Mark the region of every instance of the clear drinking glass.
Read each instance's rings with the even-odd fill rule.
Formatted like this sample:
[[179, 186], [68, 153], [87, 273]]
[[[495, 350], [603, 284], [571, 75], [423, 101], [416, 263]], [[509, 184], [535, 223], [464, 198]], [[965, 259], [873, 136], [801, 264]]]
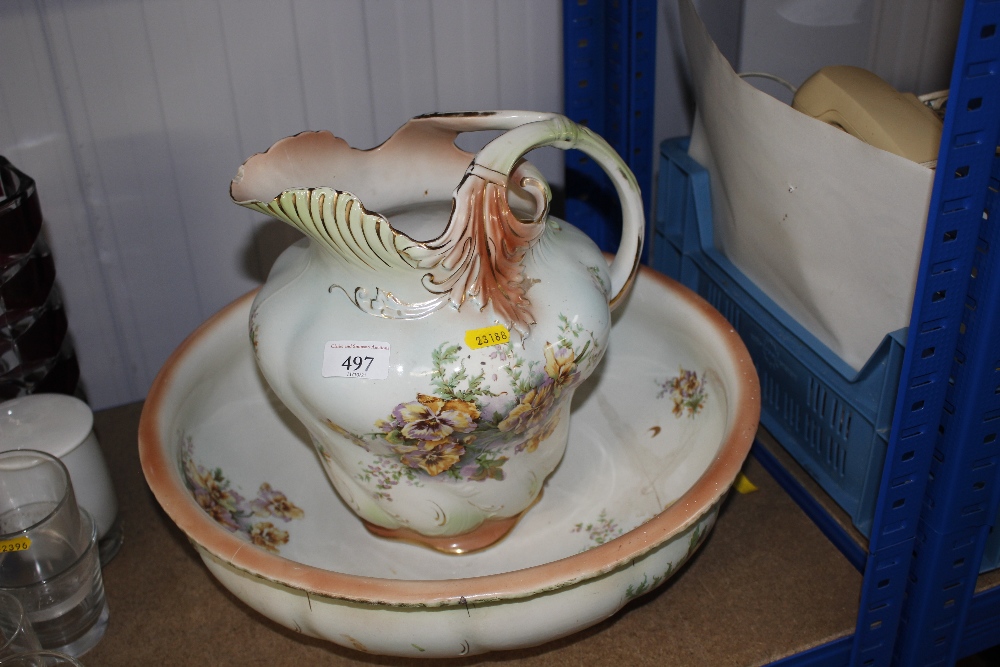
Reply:
[[24, 610], [19, 600], [9, 593], [0, 591], [0, 658], [19, 653], [40, 649], [41, 647]]
[[57, 393], [39, 393], [0, 402], [0, 450], [29, 449], [43, 451], [58, 457], [69, 471], [77, 503], [89, 513], [97, 524], [102, 566], [115, 555], [123, 540], [122, 522], [118, 518], [118, 501], [107, 464], [93, 428], [93, 413], [85, 402], [75, 397]]
[[90, 515], [78, 507], [68, 472], [59, 459], [43, 452], [31, 450], [14, 450], [0, 453], [0, 589], [14, 595], [21, 603], [42, 648], [80, 655], [92, 648], [103, 635], [108, 617], [98, 554], [96, 526]]

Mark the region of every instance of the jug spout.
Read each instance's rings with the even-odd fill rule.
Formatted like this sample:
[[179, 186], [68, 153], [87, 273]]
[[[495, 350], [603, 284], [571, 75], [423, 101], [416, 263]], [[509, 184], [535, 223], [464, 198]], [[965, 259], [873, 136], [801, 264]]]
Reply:
[[[284, 140], [242, 165], [231, 185], [231, 197], [239, 204], [278, 219], [299, 229], [333, 256], [359, 270], [391, 270], [418, 273], [413, 279], [423, 286], [426, 298], [405, 302], [382, 291], [373, 296], [369, 289], [338, 285], [359, 308], [383, 317], [406, 318], [422, 317], [446, 305], [459, 309], [469, 300], [480, 310], [491, 304], [500, 321], [525, 337], [534, 321], [526, 295], [526, 279], [521, 265], [525, 254], [543, 232], [552, 193], [541, 174], [528, 162], [520, 159], [509, 175], [475, 163], [474, 156], [455, 147], [456, 131], [446, 132], [424, 117], [408, 123], [387, 142], [370, 151], [358, 151], [327, 132], [308, 132]], [[379, 211], [365, 205], [374, 200]]]
[[[527, 293], [531, 283], [523, 270], [524, 257], [543, 235], [552, 193], [539, 172], [521, 156], [538, 147], [580, 148], [606, 168], [621, 196], [626, 227], [620, 254], [611, 267], [611, 304], [613, 308], [628, 288], [637, 268], [644, 224], [637, 184], [626, 166], [608, 145], [590, 131], [557, 114], [507, 111], [428, 115], [412, 119], [383, 144], [367, 151], [354, 149], [328, 132], [306, 132], [283, 140], [244, 163], [231, 185], [231, 197], [239, 204], [277, 218], [303, 231], [334, 257], [363, 272], [390, 271], [416, 274], [400, 281], [421, 286], [423, 291], [408, 288], [405, 299], [395, 290], [336, 284], [360, 309], [381, 317], [408, 319], [423, 317], [447, 305], [459, 311], [470, 301], [478, 311], [491, 307], [498, 321], [526, 338], [535, 320]], [[507, 129], [474, 156], [458, 148], [454, 141], [461, 131]], [[413, 211], [433, 211], [436, 204], [450, 206], [450, 214], [431, 224], [402, 229], [393, 220], [420, 219]]]

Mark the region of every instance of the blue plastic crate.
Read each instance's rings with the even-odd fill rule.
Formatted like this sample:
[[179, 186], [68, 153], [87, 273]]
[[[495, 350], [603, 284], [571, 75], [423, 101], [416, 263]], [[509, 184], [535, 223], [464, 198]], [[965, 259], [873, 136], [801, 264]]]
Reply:
[[[687, 137], [662, 142], [651, 264], [696, 291], [726, 317], [742, 337], [756, 365], [761, 384], [762, 424], [843, 509], [866, 537], [870, 533], [893, 414], [906, 337], [905, 328], [888, 334], [860, 371], [854, 370], [797, 322], [714, 247], [709, 173], [687, 155]], [[983, 571], [1000, 566], [1000, 528], [992, 533], [983, 563]]]

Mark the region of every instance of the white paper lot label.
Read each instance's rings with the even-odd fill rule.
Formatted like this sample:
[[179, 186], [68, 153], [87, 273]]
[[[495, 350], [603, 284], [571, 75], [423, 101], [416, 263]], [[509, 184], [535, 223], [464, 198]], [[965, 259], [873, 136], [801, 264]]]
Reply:
[[390, 355], [390, 347], [387, 342], [373, 341], [327, 341], [324, 347], [322, 373], [323, 377], [337, 377], [379, 379], [386, 379], [388, 375]]

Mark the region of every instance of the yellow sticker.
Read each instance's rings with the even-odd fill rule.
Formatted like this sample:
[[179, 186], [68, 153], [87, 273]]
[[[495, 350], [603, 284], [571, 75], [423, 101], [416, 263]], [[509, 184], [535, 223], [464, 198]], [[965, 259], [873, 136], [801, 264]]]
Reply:
[[739, 473], [734, 485], [735, 488], [739, 493], [744, 494], [750, 493], [759, 490], [743, 473]]
[[504, 344], [510, 341], [510, 334], [508, 329], [502, 324], [496, 325], [480, 329], [468, 330], [465, 335], [465, 342], [470, 349], [478, 349], [491, 346]]
[[29, 550], [32, 541], [26, 536], [21, 536], [21, 537], [0, 541], [0, 553], [4, 553]]

